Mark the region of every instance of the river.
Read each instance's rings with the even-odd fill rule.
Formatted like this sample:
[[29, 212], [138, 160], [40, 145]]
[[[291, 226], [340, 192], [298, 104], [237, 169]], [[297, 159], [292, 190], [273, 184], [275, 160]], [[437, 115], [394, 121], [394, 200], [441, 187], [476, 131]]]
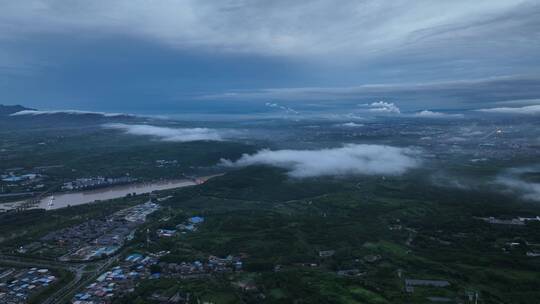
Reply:
[[[90, 203], [100, 200], [106, 200], [124, 197], [130, 193], [143, 194], [159, 190], [164, 190], [184, 187], [196, 185], [197, 183], [191, 180], [173, 180], [169, 181], [161, 181], [149, 183], [143, 183], [115, 186], [91, 190], [75, 192], [57, 193], [51, 195], [47, 195], [42, 198], [37, 205], [36, 205], [31, 208], [41, 208], [49, 210]], [[23, 200], [15, 202], [0, 204], [0, 209], [8, 210], [16, 208], [25, 202]], [[52, 205], [50, 203], [53, 196]]]

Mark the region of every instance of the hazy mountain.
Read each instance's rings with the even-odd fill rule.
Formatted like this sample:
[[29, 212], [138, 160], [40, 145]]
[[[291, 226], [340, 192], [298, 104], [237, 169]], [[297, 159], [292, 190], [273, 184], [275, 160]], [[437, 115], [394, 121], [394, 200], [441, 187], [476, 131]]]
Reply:
[[26, 110], [36, 110], [34, 109], [25, 107], [21, 105], [4, 105], [0, 104], [0, 116], [4, 116], [12, 114], [18, 112]]

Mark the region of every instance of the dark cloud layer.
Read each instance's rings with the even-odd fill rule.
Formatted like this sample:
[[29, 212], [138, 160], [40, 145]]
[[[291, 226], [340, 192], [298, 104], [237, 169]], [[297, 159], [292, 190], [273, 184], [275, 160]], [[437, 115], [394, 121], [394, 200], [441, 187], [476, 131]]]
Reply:
[[502, 103], [525, 104], [531, 99], [535, 103], [540, 95], [540, 76], [514, 76], [512, 77], [499, 77], [469, 80], [421, 83], [365, 85], [352, 87], [330, 88], [294, 88], [257, 90], [232, 92], [203, 97], [207, 99], [240, 100], [250, 101], [263, 100], [308, 101], [335, 102], [348, 103], [369, 100], [387, 99], [400, 101], [405, 105], [413, 103], [418, 107], [425, 106], [449, 108], [477, 108], [487, 104], [497, 105]]
[[[269, 98], [271, 102], [282, 100], [339, 102], [357, 99], [390, 99], [416, 103], [417, 110], [436, 107], [451, 108], [460, 107], [462, 103], [485, 103], [538, 98], [538, 79], [534, 77], [540, 67], [540, 4], [534, 0], [444, 1], [407, 1], [345, 0], [336, 5], [334, 1], [252, 1], [236, 0], [212, 1], [168, 0], [156, 2], [125, 0], [104, 1], [31, 0], [27, 1], [4, 1], [0, 15], [0, 96], [2, 103], [21, 103], [46, 109], [75, 108], [98, 111], [151, 111], [159, 107], [196, 109], [205, 99], [204, 109], [236, 106], [227, 102]], [[505, 75], [534, 75], [530, 77], [501, 77]]]

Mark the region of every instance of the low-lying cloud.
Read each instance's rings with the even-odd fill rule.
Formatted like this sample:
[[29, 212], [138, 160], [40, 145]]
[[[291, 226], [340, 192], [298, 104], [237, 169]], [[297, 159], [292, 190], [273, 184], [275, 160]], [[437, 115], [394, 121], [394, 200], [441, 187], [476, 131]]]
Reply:
[[393, 103], [382, 101], [378, 101], [380, 102], [374, 102], [368, 105], [370, 113], [371, 112], [381, 113], [388, 114], [400, 114], [401, 112], [398, 106]]
[[424, 110], [414, 114], [414, 117], [423, 118], [443, 119], [459, 118], [463, 118], [465, 116], [462, 114], [451, 114], [439, 112], [436, 112], [428, 110]]
[[344, 123], [338, 124], [335, 126], [341, 127], [352, 128], [363, 127], [364, 125], [365, 124], [361, 124], [353, 122], [348, 122]]
[[114, 129], [124, 131], [126, 134], [157, 137], [165, 141], [178, 142], [201, 141], [219, 141], [224, 140], [222, 136], [216, 129], [202, 128], [179, 128], [161, 127], [148, 125], [113, 123], [103, 125], [104, 128]]
[[477, 111], [489, 113], [502, 114], [526, 115], [540, 115], [540, 105], [528, 105], [530, 106], [516, 107], [503, 107], [491, 108], [481, 109], [477, 110]]
[[347, 144], [342, 147], [316, 150], [282, 150], [274, 151], [265, 149], [251, 155], [245, 154], [239, 159], [235, 161], [223, 159], [220, 164], [231, 167], [241, 167], [253, 165], [268, 165], [287, 169], [290, 176], [299, 178], [337, 175], [399, 175], [420, 165], [419, 150], [408, 148], [403, 148], [383, 145]]
[[534, 166], [527, 168], [513, 168], [508, 170], [502, 174], [497, 177], [495, 181], [499, 184], [507, 187], [508, 189], [521, 195], [522, 198], [529, 200], [540, 201], [540, 183], [533, 182], [524, 180], [521, 175], [528, 173], [540, 173], [540, 166]]
[[97, 115], [107, 117], [116, 117], [129, 116], [133, 116], [133, 115], [122, 113], [95, 112], [91, 111], [69, 110], [46, 111], [30, 110], [24, 110], [10, 114], [10, 116], [17, 116], [30, 115], [34, 116], [39, 115], [51, 115], [58, 114], [81, 115]]
[[275, 108], [280, 109], [284, 111], [288, 114], [298, 114], [300, 113], [292, 108], [275, 103], [268, 102], [264, 104], [266, 105], [265, 106], [272, 108]]

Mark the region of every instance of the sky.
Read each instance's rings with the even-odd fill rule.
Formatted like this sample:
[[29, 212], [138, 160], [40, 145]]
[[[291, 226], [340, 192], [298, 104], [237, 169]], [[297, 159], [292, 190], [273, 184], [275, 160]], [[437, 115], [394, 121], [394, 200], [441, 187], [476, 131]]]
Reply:
[[143, 113], [191, 112], [228, 113], [286, 109], [323, 111], [379, 102], [395, 103], [402, 111], [508, 108], [540, 105], [540, 2], [529, 0], [382, 1], [378, 0], [251, 1], [237, 0], [205, 1], [171, 0], [153, 1], [131, 0], [96, 0], [92, 1], [40, 0], [14, 1], [0, 0], [0, 104], [20, 104], [45, 110], [67, 109]]

